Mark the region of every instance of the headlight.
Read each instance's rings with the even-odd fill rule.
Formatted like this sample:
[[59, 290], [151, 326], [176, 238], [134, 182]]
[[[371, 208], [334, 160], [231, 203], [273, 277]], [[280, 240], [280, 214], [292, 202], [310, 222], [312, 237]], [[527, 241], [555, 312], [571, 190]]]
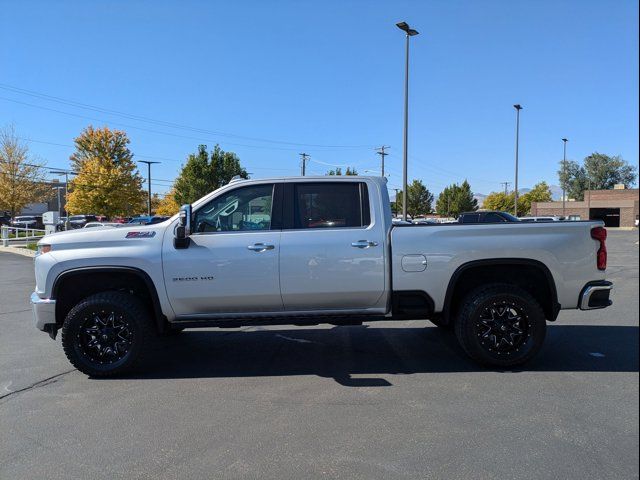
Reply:
[[40, 255], [50, 252], [52, 250], [52, 246], [48, 244], [38, 244], [37, 249], [37, 254]]

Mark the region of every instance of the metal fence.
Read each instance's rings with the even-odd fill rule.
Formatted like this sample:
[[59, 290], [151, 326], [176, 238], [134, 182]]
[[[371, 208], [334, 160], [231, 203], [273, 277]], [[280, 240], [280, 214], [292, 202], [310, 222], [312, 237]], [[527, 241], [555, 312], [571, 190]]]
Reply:
[[45, 235], [45, 230], [32, 228], [15, 227], [7, 226], [2, 226], [1, 231], [0, 238], [4, 247], [17, 244], [26, 244], [36, 242]]

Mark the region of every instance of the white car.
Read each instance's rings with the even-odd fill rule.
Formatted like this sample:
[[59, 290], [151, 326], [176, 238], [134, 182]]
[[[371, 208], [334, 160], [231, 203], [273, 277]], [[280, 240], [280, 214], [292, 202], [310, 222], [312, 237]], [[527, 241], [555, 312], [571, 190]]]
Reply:
[[122, 224], [111, 222], [89, 222], [85, 224], [83, 228], [87, 228], [106, 227], [110, 227], [115, 228], [121, 226]]
[[96, 376], [114, 375], [133, 367], [156, 334], [179, 332], [182, 328], [285, 324], [308, 325], [323, 323], [340, 325], [382, 320], [429, 319], [440, 327], [452, 326], [465, 353], [481, 364], [506, 368], [529, 361], [543, 345], [547, 321], [555, 321], [561, 309], [592, 309], [610, 306], [611, 282], [606, 281], [606, 232], [602, 222], [505, 223], [495, 224], [393, 225], [386, 180], [375, 177], [301, 177], [234, 181], [190, 205], [184, 205], [175, 216], [159, 224], [56, 233], [42, 238], [35, 261], [36, 288], [31, 298], [37, 328], [54, 337], [61, 328], [63, 348], [71, 363], [84, 373]]
[[519, 217], [520, 222], [556, 222], [561, 221], [561, 218], [557, 216], [530, 216], [526, 217]]

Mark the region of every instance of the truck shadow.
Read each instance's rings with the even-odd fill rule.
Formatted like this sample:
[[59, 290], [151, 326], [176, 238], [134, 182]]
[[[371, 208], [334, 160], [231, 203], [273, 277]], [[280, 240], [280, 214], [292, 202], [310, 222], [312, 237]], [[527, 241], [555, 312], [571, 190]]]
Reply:
[[[487, 371], [465, 357], [452, 333], [433, 327], [394, 328], [354, 326], [325, 329], [296, 328], [292, 329], [253, 329], [246, 331], [188, 330], [175, 337], [164, 339], [156, 346], [138, 371], [126, 377], [143, 379], [313, 375], [330, 378], [343, 385], [355, 387], [391, 386], [389, 375], [424, 373], [437, 373]], [[505, 374], [521, 371], [572, 372], [638, 372], [638, 326], [550, 325], [548, 327], [546, 342], [540, 354], [526, 365], [517, 370], [504, 371]]]

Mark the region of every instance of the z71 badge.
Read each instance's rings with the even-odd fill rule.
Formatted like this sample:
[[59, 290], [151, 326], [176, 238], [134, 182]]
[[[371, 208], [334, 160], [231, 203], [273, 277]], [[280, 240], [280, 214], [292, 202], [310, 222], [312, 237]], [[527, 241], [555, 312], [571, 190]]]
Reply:
[[131, 231], [126, 234], [126, 238], [151, 238], [155, 236], [156, 232], [154, 231]]

